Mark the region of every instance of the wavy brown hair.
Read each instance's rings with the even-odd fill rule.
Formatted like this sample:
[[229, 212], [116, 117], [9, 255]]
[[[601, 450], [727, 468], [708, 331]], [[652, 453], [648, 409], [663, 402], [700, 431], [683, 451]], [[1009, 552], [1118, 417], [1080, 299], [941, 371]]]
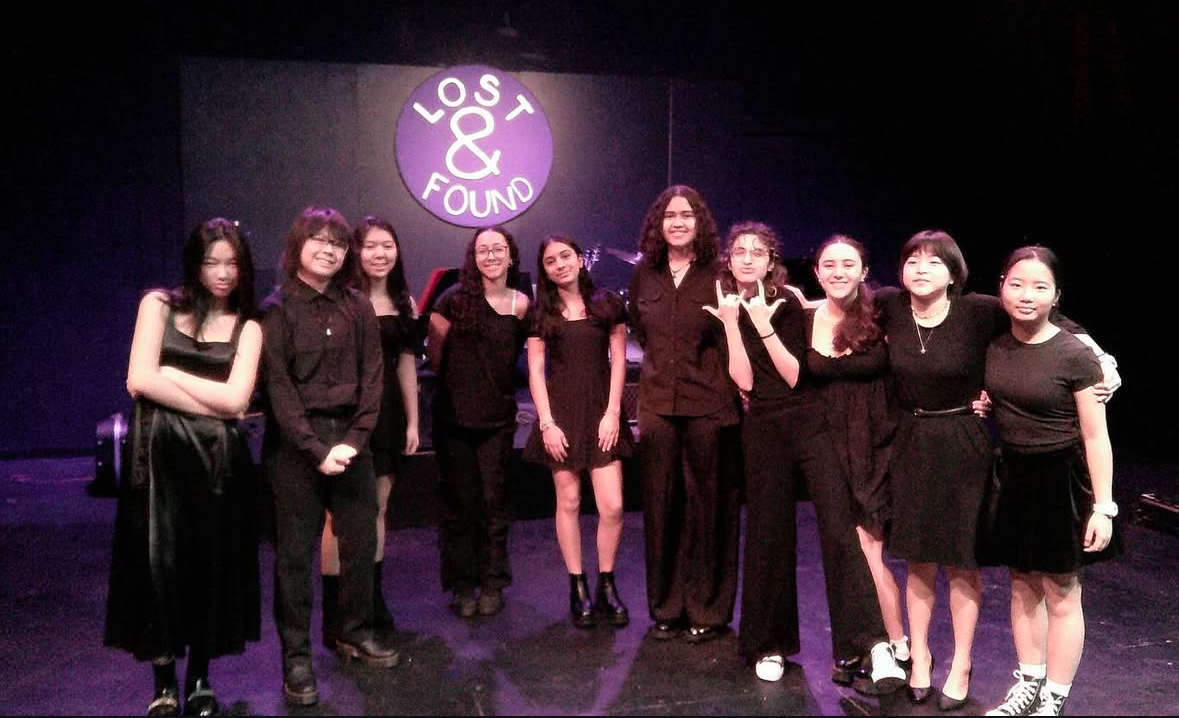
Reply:
[[682, 197], [686, 199], [694, 212], [696, 233], [693, 243], [693, 249], [697, 263], [706, 266], [713, 263], [719, 255], [720, 243], [715, 219], [703, 197], [693, 188], [683, 185], [673, 185], [662, 191], [649, 208], [644, 218], [639, 238], [639, 248], [644, 258], [643, 261], [660, 270], [667, 266], [667, 245], [663, 235], [663, 216], [668, 205], [674, 197]]
[[769, 263], [766, 277], [763, 281], [766, 298], [770, 299], [778, 296], [786, 291], [785, 287], [788, 282], [788, 272], [781, 262], [781, 242], [775, 231], [765, 223], [754, 221], [743, 221], [733, 225], [727, 232], [723, 256], [724, 265], [721, 277], [723, 288], [729, 292], [737, 292], [736, 280], [731, 271], [731, 253], [735, 242], [741, 235], [755, 235], [770, 253]]
[[[878, 322], [880, 313], [874, 302], [874, 293], [866, 280], [859, 284], [857, 295], [845, 310], [845, 315], [834, 328], [832, 340], [833, 347], [838, 353], [849, 350], [853, 353], [861, 353], [884, 340], [884, 333]], [[820, 245], [814, 254], [812, 262], [813, 266], [817, 271], [823, 252], [829, 247], [838, 244], [844, 244], [856, 251], [860, 259], [862, 267], [867, 268], [869, 260], [867, 252], [862, 243], [847, 235], [837, 234], [831, 236]]]
[[454, 301], [451, 320], [454, 325], [465, 328], [474, 327], [482, 315], [482, 308], [486, 302], [482, 275], [479, 271], [475, 254], [475, 246], [479, 235], [485, 232], [495, 232], [501, 234], [507, 243], [510, 263], [507, 273], [507, 287], [514, 289], [518, 286], [520, 275], [520, 258], [518, 245], [513, 235], [502, 224], [476, 228], [466, 248], [464, 263], [460, 271], [458, 294]]

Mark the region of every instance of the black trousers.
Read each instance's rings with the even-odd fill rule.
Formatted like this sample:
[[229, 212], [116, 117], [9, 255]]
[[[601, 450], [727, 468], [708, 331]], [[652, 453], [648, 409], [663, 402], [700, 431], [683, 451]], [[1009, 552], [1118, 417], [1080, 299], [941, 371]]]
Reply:
[[859, 543], [851, 489], [831, 445], [831, 438], [823, 419], [799, 411], [766, 413], [750, 412], [742, 425], [746, 470], [746, 521], [744, 567], [738, 652], [751, 660], [770, 653], [795, 654], [800, 650], [797, 567], [796, 494], [801, 479], [815, 503], [830, 623], [833, 656], [838, 659], [860, 655], [886, 635], [870, 570]]
[[737, 425], [725, 426], [712, 417], [663, 416], [640, 410], [639, 419], [648, 602], [651, 620], [689, 623], [696, 626], [722, 626], [731, 623], [737, 589], [740, 508], [739, 497], [739, 433]]
[[[323, 529], [325, 509], [332, 511], [334, 531], [338, 541], [340, 564], [338, 609], [340, 638], [352, 642], [362, 641], [370, 636], [377, 507], [375, 478], [371, 455], [367, 448], [362, 449], [342, 474], [328, 476], [321, 473], [310, 457], [283, 441], [268, 464], [275, 504], [276, 527], [275, 620], [282, 646], [284, 672], [298, 665], [311, 665], [310, 622], [313, 562]], [[329, 446], [337, 444], [348, 431], [349, 422], [345, 419], [312, 416], [309, 420], [318, 437]]]
[[436, 422], [433, 431], [433, 440], [440, 473], [439, 498], [440, 566], [442, 589], [468, 592], [479, 586], [502, 588], [511, 584], [512, 575], [507, 548], [510, 519], [507, 505], [506, 490], [515, 424], [489, 429], [474, 429]]

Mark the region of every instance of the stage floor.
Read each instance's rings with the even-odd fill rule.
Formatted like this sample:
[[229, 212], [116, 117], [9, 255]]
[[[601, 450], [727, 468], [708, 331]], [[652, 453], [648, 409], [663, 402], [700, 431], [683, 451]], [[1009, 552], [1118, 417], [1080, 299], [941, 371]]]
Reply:
[[[226, 711], [237, 715], [390, 715], [394, 714], [451, 715], [818, 715], [937, 714], [936, 702], [912, 706], [902, 691], [877, 700], [831, 683], [827, 613], [812, 505], [800, 504], [799, 571], [803, 645], [780, 684], [763, 683], [737, 656], [734, 634], [703, 645], [647, 639], [641, 512], [629, 511], [616, 576], [634, 618], [628, 628], [573, 629], [567, 618], [567, 579], [544, 507], [551, 506], [551, 487], [535, 477], [517, 480], [517, 497], [547, 493], [547, 497], [516, 501], [510, 545], [515, 577], [501, 615], [469, 622], [454, 617], [438, 584], [436, 533], [423, 512], [432, 480], [427, 455], [408, 462], [387, 542], [385, 586], [400, 632], [403, 665], [382, 671], [343, 665], [316, 644], [314, 661], [320, 684], [320, 705], [292, 711], [283, 704], [278, 642], [270, 615], [273, 550], [263, 542], [263, 638], [243, 655], [215, 662], [211, 678]], [[0, 461], [0, 538], [2, 542], [0, 704], [6, 714], [140, 714], [150, 698], [150, 669], [120, 652], [101, 647], [101, 639], [114, 500], [88, 497], [84, 489], [95, 473], [92, 457]], [[1088, 641], [1068, 709], [1070, 715], [1179, 715], [1176, 665], [1179, 655], [1179, 537], [1128, 524], [1128, 554], [1119, 561], [1092, 569], [1084, 580]], [[1015, 665], [1008, 618], [1006, 573], [987, 569], [983, 609], [977, 633], [971, 701], [961, 713], [978, 716], [1002, 700]], [[1154, 480], [1176, 475], [1174, 464], [1119, 456], [1119, 501], [1129, 501]], [[952, 647], [944, 582], [932, 632], [933, 651], [939, 658], [933, 685], [944, 682]], [[582, 526], [588, 566], [593, 566], [593, 515], [584, 515]]]

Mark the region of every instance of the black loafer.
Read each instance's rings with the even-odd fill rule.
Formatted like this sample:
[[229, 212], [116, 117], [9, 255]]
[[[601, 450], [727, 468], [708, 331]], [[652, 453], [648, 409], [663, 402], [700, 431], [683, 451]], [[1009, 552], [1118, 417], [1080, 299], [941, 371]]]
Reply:
[[216, 715], [220, 712], [220, 708], [210, 684], [206, 678], [199, 678], [194, 683], [193, 687], [189, 690], [185, 703], [185, 715], [194, 716], [211, 716]]
[[834, 662], [831, 676], [831, 680], [838, 685], [848, 686], [852, 685], [857, 675], [860, 674], [863, 666], [863, 660], [861, 656], [853, 656], [853, 657], [838, 659]]
[[649, 632], [652, 638], [659, 640], [668, 640], [676, 638], [682, 630], [682, 625], [675, 621], [656, 621], [651, 628]]
[[288, 671], [284, 679], [284, 696], [287, 703], [294, 706], [306, 706], [315, 705], [318, 701], [318, 695], [316, 678], [310, 666], [300, 665], [294, 667]]
[[685, 639], [688, 643], [697, 644], [707, 642], [715, 639], [723, 635], [728, 631], [728, 627], [724, 625], [718, 626], [692, 626], [685, 634]]

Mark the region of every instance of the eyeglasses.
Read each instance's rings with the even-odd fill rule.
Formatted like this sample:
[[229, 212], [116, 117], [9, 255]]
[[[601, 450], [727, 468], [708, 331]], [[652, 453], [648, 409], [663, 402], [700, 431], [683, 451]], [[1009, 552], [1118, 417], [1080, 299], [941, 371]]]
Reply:
[[307, 238], [307, 242], [314, 242], [322, 246], [329, 245], [336, 249], [347, 250], [349, 245], [347, 241], [339, 241], [331, 237], [325, 237], [314, 235]]
[[479, 258], [484, 259], [503, 256], [508, 250], [507, 245], [496, 245], [492, 246], [476, 248], [475, 253]]
[[747, 256], [757, 260], [769, 258], [770, 254], [768, 250], [760, 248], [749, 249], [738, 247], [730, 250], [730, 258], [738, 260], [744, 260]]

